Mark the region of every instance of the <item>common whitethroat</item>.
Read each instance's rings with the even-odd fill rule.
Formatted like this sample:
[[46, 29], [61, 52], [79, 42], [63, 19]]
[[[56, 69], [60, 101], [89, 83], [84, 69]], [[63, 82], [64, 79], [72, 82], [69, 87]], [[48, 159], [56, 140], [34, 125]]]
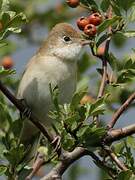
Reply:
[[[52, 104], [50, 92], [49, 87], [49, 83], [53, 86], [59, 85], [58, 86], [60, 93], [59, 98], [60, 104], [69, 103], [72, 97], [72, 96], [76, 89], [77, 79], [77, 62], [78, 56], [83, 46], [90, 43], [89, 41], [82, 38], [81, 34], [74, 29], [70, 24], [64, 23], [59, 23], [52, 29], [47, 38], [43, 43], [35, 55], [31, 59], [27, 65], [19, 85], [17, 96], [18, 99], [23, 99], [27, 105], [30, 109], [46, 127], [51, 125], [51, 121], [48, 116], [48, 112], [52, 109]], [[24, 125], [22, 135], [23, 140], [28, 140], [39, 131], [32, 123], [28, 121], [24, 121]]]

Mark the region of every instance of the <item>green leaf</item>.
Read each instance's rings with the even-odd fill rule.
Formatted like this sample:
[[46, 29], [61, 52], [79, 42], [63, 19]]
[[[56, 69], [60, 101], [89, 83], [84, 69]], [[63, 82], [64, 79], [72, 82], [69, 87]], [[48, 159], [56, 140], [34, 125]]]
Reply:
[[21, 25], [27, 22], [27, 19], [24, 13], [22, 13], [16, 14], [15, 12], [11, 11], [7, 11], [3, 13], [1, 19], [1, 20], [4, 25], [3, 31], [0, 32], [0, 40], [3, 40], [5, 38], [9, 35], [10, 35], [11, 32], [16, 33], [20, 33], [21, 31], [20, 26], [21, 28]]
[[0, 78], [13, 74], [15, 74], [15, 70], [8, 70], [4, 69], [1, 65], [0, 67]]
[[11, 139], [9, 133], [6, 133], [5, 136], [2, 137], [2, 142], [8, 151], [9, 150], [10, 150], [11, 143]]
[[111, 1], [111, 5], [114, 12], [117, 16], [121, 16], [121, 10], [120, 12], [121, 9], [115, 1]]
[[129, 59], [128, 59], [125, 64], [124, 67], [124, 69], [130, 69], [133, 70], [131, 69], [135, 70], [135, 60]]
[[127, 31], [123, 33], [124, 36], [129, 38], [134, 37], [135, 37], [135, 31], [133, 30], [131, 31]]
[[24, 13], [20, 13], [12, 17], [12, 19], [10, 19], [10, 20], [7, 25], [9, 25], [6, 27], [18, 27], [22, 25], [23, 23], [27, 22], [27, 19], [25, 14]]
[[21, 131], [23, 126], [23, 122], [22, 119], [17, 119], [19, 120], [15, 120], [12, 124], [11, 129], [14, 134], [15, 137], [20, 137]]
[[94, 116], [101, 114], [104, 114], [105, 108], [105, 101], [109, 95], [110, 94], [106, 94], [106, 95], [100, 98], [95, 102], [92, 104], [91, 105], [89, 113], [89, 115]]
[[61, 138], [62, 146], [64, 149], [65, 150], [71, 150], [74, 145], [75, 141], [70, 135], [65, 133], [65, 134], [62, 135], [62, 140]]
[[122, 154], [125, 147], [125, 145], [123, 141], [119, 143], [116, 143], [114, 147], [116, 147], [114, 149], [116, 154], [118, 155]]
[[77, 136], [80, 137], [81, 137], [88, 131], [89, 127], [90, 126], [85, 125], [87, 126], [83, 126], [82, 129], [81, 127], [77, 133]]
[[32, 172], [32, 168], [28, 166], [25, 166], [21, 172], [20, 172], [18, 176], [18, 180], [23, 180]]
[[0, 48], [1, 48], [8, 45], [9, 44], [5, 41], [0, 41]]
[[101, 5], [100, 6], [103, 11], [106, 12], [109, 7], [110, 3], [110, 1], [108, 0], [102, 0]]
[[132, 176], [132, 171], [130, 170], [126, 170], [128, 171], [124, 171], [120, 172], [119, 177], [118, 175], [118, 180], [130, 180], [130, 179]]
[[7, 11], [9, 8], [9, 0], [2, 0], [1, 12], [2, 11]]
[[72, 98], [71, 104], [70, 105], [71, 109], [75, 109], [80, 103], [80, 101], [87, 92], [87, 88], [85, 86], [85, 88], [78, 90], [80, 91], [77, 90], [74, 94]]
[[116, 4], [121, 8], [123, 8], [123, 10], [128, 11], [132, 6], [135, 1], [133, 0], [127, 0], [129, 1], [125, 0], [116, 0]]
[[99, 9], [98, 6], [94, 0], [80, 0], [81, 3], [91, 8], [92, 9], [98, 10]]
[[135, 149], [135, 138], [132, 136], [128, 136], [126, 140], [128, 146], [134, 149]]
[[108, 62], [110, 65], [113, 71], [116, 71], [117, 69], [117, 65], [118, 59], [113, 55], [115, 54], [110, 53], [107, 58]]
[[97, 31], [98, 31], [98, 35], [99, 34], [105, 30], [110, 26], [117, 22], [117, 21], [122, 19], [121, 18], [120, 16], [114, 16], [113, 18], [105, 20], [104, 22], [99, 25]]
[[0, 165], [0, 176], [4, 175], [7, 170], [7, 166], [3, 165]]
[[77, 133], [78, 139], [79, 137], [80, 144], [82, 144], [86, 147], [88, 148], [90, 147], [99, 146], [100, 143], [102, 138], [103, 138], [106, 133], [106, 130], [102, 127], [98, 128], [96, 127], [92, 124], [90, 125], [86, 125], [80, 128], [78, 132]]
[[132, 59], [128, 59], [130, 60], [127, 60], [124, 66], [124, 68], [120, 71], [118, 76], [116, 84], [117, 83], [118, 84], [130, 82], [133, 78], [134, 80], [135, 74], [135, 61], [132, 60]]
[[[24, 156], [25, 150], [24, 152], [24, 147], [21, 143], [20, 145], [18, 145], [15, 147], [11, 146], [11, 149], [7, 151], [4, 151], [4, 155], [8, 161], [9, 161], [12, 166], [17, 166], [20, 161], [21, 161]], [[14, 142], [14, 139], [13, 140]]]
[[96, 44], [97, 48], [101, 45], [99, 44], [102, 44], [105, 40], [109, 39], [107, 38], [111, 36], [107, 34], [103, 34], [98, 40]]
[[130, 22], [134, 22], [135, 20], [135, 5], [133, 5], [131, 11], [129, 12], [131, 12], [128, 19], [129, 19]]

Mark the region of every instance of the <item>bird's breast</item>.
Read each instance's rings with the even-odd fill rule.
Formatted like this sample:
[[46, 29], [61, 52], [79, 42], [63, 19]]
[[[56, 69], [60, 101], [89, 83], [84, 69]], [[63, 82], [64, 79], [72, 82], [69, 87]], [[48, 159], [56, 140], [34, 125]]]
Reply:
[[75, 63], [71, 63], [63, 62], [62, 61], [55, 58], [53, 59], [48, 57], [48, 59], [40, 59], [40, 60], [36, 65], [36, 62], [31, 66], [27, 68], [26, 72], [24, 74], [19, 87], [18, 93], [18, 95], [19, 93], [21, 98], [25, 99], [30, 108], [42, 119], [46, 118], [47, 116], [48, 111], [51, 110], [52, 106], [51, 97], [50, 95], [49, 84], [51, 84], [53, 88], [54, 86], [58, 85], [59, 91], [60, 91], [59, 100], [61, 104], [65, 103], [69, 103], [74, 92], [76, 87], [76, 65]]

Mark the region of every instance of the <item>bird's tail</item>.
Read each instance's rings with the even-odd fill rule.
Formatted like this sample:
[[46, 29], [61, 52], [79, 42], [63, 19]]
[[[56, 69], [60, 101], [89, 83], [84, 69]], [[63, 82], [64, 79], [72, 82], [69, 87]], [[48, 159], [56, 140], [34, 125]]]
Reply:
[[24, 125], [22, 129], [22, 131], [20, 137], [20, 144], [21, 142], [24, 146], [26, 150], [26, 152], [24, 156], [24, 162], [28, 162], [28, 165], [32, 165], [35, 159], [37, 151], [41, 137], [41, 134], [35, 126], [30, 122], [26, 119], [25, 121], [24, 119]]

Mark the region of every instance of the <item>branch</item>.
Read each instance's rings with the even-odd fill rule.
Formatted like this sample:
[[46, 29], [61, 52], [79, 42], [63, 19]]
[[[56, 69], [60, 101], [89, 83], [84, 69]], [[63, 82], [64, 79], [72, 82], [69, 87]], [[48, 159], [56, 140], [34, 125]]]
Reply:
[[[5, 96], [19, 109], [19, 111], [23, 113], [27, 107], [19, 100], [15, 98], [15, 96], [3, 85], [1, 81], [0, 82], [0, 89]], [[26, 115], [29, 120], [39, 129], [48, 140], [50, 142], [54, 141], [53, 140], [53, 137], [49, 135], [48, 131], [47, 130], [44, 126], [45, 125], [41, 124], [37, 117], [31, 112], [30, 116], [28, 117], [26, 113]]]
[[102, 64], [103, 73], [101, 82], [98, 95], [97, 98], [101, 98], [103, 96], [106, 84], [107, 76], [107, 61], [103, 59], [102, 62], [103, 66]]
[[114, 177], [114, 174], [112, 174], [116, 171], [113, 168], [109, 167], [102, 162], [93, 152], [89, 151], [85, 148], [81, 147], [76, 147], [73, 151], [69, 153], [69, 152], [64, 153], [64, 159], [60, 162], [52, 169], [48, 175], [44, 176], [41, 180], [61, 180], [62, 178], [63, 173], [64, 173], [71, 164], [78, 159], [86, 155], [91, 156], [94, 160], [95, 163], [100, 165], [101, 166], [109, 173], [111, 177]]
[[111, 130], [109, 131], [107, 136], [104, 140], [104, 143], [107, 144], [108, 144], [121, 139], [130, 135], [134, 134], [135, 132], [135, 124], [134, 124], [121, 128], [113, 130]]
[[124, 165], [125, 164], [121, 161], [120, 161], [113, 151], [107, 146], [104, 146], [103, 148], [105, 151], [116, 164], [121, 170], [126, 171], [129, 169]]
[[134, 93], [129, 96], [129, 97], [124, 103], [114, 114], [112, 118], [112, 119], [107, 126], [109, 130], [110, 129], [113, 128], [116, 123], [118, 119], [121, 115], [129, 106], [135, 99], [135, 91]]
[[83, 156], [87, 154], [87, 152], [85, 148], [80, 147], [76, 147], [72, 152], [66, 152], [63, 154], [64, 156], [63, 160], [62, 160], [52, 169], [48, 175], [44, 176], [41, 180], [62, 180], [62, 176], [66, 169], [75, 161]]

